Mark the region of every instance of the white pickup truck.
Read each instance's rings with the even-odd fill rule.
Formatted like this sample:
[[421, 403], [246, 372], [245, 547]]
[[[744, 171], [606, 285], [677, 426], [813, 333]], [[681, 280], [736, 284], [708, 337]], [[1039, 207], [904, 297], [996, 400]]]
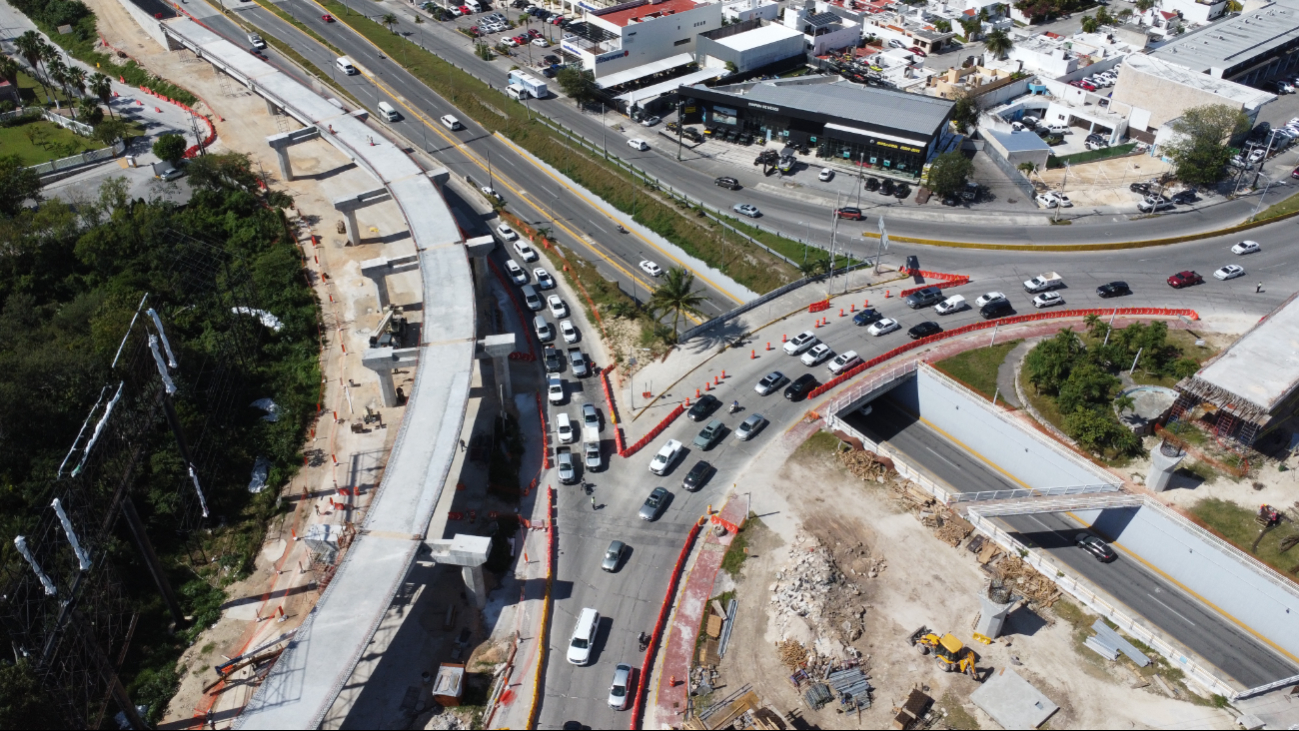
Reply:
[[1023, 283], [1025, 290], [1031, 293], [1038, 293], [1056, 289], [1065, 285], [1063, 279], [1058, 273], [1052, 272], [1048, 272], [1040, 275]]
[[682, 448], [682, 442], [670, 438], [654, 457], [649, 468], [651, 472], [661, 476], [665, 474], [671, 467], [678, 457]]

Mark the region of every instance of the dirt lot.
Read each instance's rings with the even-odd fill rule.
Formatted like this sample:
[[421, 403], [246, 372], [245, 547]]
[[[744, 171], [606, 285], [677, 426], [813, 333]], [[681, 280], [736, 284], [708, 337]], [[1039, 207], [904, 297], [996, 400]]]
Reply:
[[[995, 722], [967, 700], [978, 683], [967, 676], [942, 673], [931, 658], [919, 655], [905, 640], [920, 625], [951, 632], [968, 644], [986, 579], [973, 554], [937, 539], [885, 485], [864, 482], [848, 473], [830, 451], [831, 441], [819, 434], [779, 466], [786, 453], [763, 456], [770, 469], [755, 465], [749, 474], [773, 476], [745, 486], [755, 494], [755, 509], [764, 523], [749, 535], [750, 555], [734, 584], [739, 607], [729, 651], [719, 666], [720, 682], [734, 691], [747, 682], [775, 711], [802, 717], [809, 725], [825, 728], [888, 728], [910, 689], [918, 687], [937, 700], [935, 706], [948, 715], [943, 722], [954, 728], [996, 728]], [[1140, 686], [1130, 672], [1085, 650], [1078, 653], [1078, 633], [1053, 610], [1036, 613], [1022, 606], [1011, 614], [1005, 639], [986, 647], [975, 643], [981, 672], [1019, 662], [1016, 670], [1061, 707], [1048, 723], [1054, 728], [1229, 728], [1233, 720], [1224, 711], [1167, 697], [1157, 685]], [[833, 649], [826, 635], [848, 642], [860, 655], [875, 689], [873, 706], [860, 716], [836, 713], [832, 704], [819, 711], [810, 710], [787, 678], [790, 672], [781, 662], [776, 643], [790, 639], [808, 641], [821, 633], [820, 650]], [[819, 569], [808, 571], [806, 554], [824, 545], [838, 572], [823, 614], [814, 624], [790, 620], [774, 597], [793, 580], [814, 583]], [[718, 577], [719, 594], [733, 584], [724, 574]], [[800, 560], [805, 567], [790, 570]], [[731, 691], [720, 687], [717, 696]]]
[[1143, 155], [1136, 155], [1086, 163], [1058, 169], [1040, 171], [1032, 176], [1035, 183], [1044, 183], [1050, 190], [1059, 190], [1062, 184], [1075, 207], [1116, 206], [1129, 206], [1134, 211], [1142, 196], [1129, 190], [1130, 183], [1149, 181], [1171, 170], [1171, 166], [1159, 159]]

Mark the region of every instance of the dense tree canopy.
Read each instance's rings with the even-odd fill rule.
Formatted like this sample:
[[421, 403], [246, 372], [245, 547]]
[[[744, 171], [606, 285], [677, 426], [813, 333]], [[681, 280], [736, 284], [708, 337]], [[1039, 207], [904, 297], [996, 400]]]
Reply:
[[1170, 123], [1170, 128], [1179, 134], [1179, 138], [1164, 147], [1165, 153], [1171, 157], [1175, 165], [1178, 178], [1193, 185], [1210, 185], [1221, 179], [1232, 156], [1231, 141], [1249, 129], [1249, 120], [1243, 111], [1228, 105], [1217, 104], [1200, 106], [1186, 110], [1181, 117]]
[[941, 196], [959, 193], [964, 189], [969, 176], [973, 171], [973, 162], [959, 151], [951, 151], [940, 155], [936, 157], [928, 174], [927, 185], [933, 192]]

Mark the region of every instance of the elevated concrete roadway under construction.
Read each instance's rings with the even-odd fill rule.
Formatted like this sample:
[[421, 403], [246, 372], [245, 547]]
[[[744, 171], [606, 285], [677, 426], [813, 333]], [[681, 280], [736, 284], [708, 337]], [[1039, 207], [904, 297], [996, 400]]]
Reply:
[[455, 452], [469, 394], [472, 364], [475, 352], [475, 315], [472, 277], [460, 230], [434, 182], [404, 151], [353, 114], [349, 114], [285, 74], [195, 22], [181, 18], [161, 24], [168, 39], [191, 50], [305, 125], [317, 127], [319, 134], [372, 175], [400, 207], [417, 250], [423, 283], [424, 323], [415, 383], [382, 481], [359, 534], [323, 595], [236, 722], [238, 728], [317, 728], [370, 641], [423, 542]]

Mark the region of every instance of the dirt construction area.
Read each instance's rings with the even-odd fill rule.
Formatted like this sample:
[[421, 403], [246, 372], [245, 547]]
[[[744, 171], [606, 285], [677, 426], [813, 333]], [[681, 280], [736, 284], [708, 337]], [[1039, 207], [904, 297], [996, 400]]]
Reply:
[[[767, 454], [748, 471], [756, 480], [739, 488], [752, 491], [756, 516], [745, 530], [748, 555], [734, 576], [720, 571], [714, 595], [734, 593], [738, 607], [726, 656], [718, 662], [713, 694], [695, 699], [697, 709], [751, 686], [763, 704], [801, 728], [891, 728], [912, 689], [933, 698], [932, 715], [916, 727], [999, 728], [998, 724], [968, 699], [993, 672], [1010, 667], [1060, 707], [1046, 722], [1052, 728], [1232, 728], [1234, 718], [1185, 686], [1162, 659], [1139, 671], [1130, 661], [1109, 662], [1082, 645], [1095, 618], [1059, 596], [1053, 583], [969, 532], [969, 526], [861, 452], [839, 454], [839, 440], [820, 432], [803, 444], [780, 466], [786, 454]], [[871, 707], [846, 712], [837, 698], [815, 711], [805, 698], [807, 681], [797, 690], [790, 676], [823, 677], [831, 660], [840, 665], [859, 663], [873, 688]], [[972, 640], [972, 628], [979, 611], [979, 596], [996, 574], [1030, 600], [1011, 611], [1003, 637], [986, 646]], [[950, 632], [977, 652], [977, 679], [940, 670], [933, 655], [921, 655], [907, 638], [923, 624], [940, 634]]]
[[1160, 159], [1144, 155], [1131, 155], [1075, 165], [1064, 168], [1038, 171], [1031, 177], [1037, 189], [1063, 190], [1073, 203], [1075, 209], [1082, 207], [1128, 207], [1135, 211], [1143, 196], [1130, 190], [1129, 185], [1136, 182], [1147, 182], [1173, 170], [1172, 166]]

